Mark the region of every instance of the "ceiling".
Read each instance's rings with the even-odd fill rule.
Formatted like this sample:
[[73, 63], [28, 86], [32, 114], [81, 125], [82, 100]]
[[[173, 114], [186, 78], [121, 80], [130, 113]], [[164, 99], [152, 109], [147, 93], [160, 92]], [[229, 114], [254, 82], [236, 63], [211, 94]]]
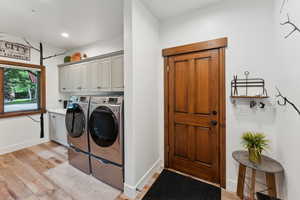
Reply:
[[160, 19], [165, 19], [174, 16], [178, 15], [197, 9], [207, 6], [211, 4], [223, 1], [224, 0], [142, 0], [148, 7], [153, 13], [154, 15]]
[[[111, 38], [119, 36], [123, 33], [123, 0], [40, 0], [1, 0], [0, 13], [0, 32], [4, 32], [9, 34], [45, 42], [56, 47], [66, 49], [70, 49], [90, 44], [96, 41], [107, 40]], [[64, 32], [69, 33], [69, 38], [65, 38], [60, 35]]]

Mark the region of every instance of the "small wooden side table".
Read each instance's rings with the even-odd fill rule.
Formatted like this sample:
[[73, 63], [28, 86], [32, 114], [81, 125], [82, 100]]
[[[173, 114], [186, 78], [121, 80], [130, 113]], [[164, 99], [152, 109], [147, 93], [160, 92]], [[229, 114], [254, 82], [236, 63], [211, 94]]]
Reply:
[[260, 164], [256, 164], [249, 161], [249, 153], [246, 151], [235, 151], [232, 155], [235, 160], [239, 163], [239, 173], [238, 177], [237, 194], [241, 199], [244, 199], [244, 186], [246, 175], [246, 169], [247, 167], [251, 169], [252, 169], [251, 181], [250, 190], [250, 199], [253, 200], [255, 199], [255, 191], [256, 175], [256, 171], [260, 171], [265, 173], [266, 175], [266, 184], [268, 188], [268, 192], [269, 196], [277, 198], [276, 182], [275, 175], [277, 173], [283, 172], [284, 170], [281, 164], [275, 160], [266, 156], [262, 156], [262, 159]]

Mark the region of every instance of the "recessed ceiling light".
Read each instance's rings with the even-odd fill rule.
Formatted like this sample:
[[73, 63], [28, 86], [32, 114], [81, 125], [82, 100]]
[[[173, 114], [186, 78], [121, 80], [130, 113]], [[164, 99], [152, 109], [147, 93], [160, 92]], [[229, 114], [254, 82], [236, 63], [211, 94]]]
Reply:
[[69, 34], [64, 32], [65, 33], [61, 33], [61, 36], [65, 38], [68, 38], [69, 36]]

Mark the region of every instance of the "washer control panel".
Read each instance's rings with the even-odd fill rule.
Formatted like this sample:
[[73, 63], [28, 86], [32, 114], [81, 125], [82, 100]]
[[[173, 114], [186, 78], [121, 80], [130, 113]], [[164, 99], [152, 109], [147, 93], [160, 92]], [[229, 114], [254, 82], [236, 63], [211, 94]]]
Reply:
[[117, 105], [122, 104], [123, 98], [121, 97], [104, 97], [98, 96], [100, 97], [92, 97], [91, 100], [91, 104], [102, 104]]

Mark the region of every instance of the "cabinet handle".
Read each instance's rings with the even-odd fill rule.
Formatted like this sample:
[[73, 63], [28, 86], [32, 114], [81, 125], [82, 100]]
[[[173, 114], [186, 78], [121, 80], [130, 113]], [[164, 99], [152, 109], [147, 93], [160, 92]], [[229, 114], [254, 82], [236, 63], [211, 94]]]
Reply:
[[99, 86], [98, 85], [97, 89], [101, 89], [103, 87]]
[[80, 85], [77, 89], [81, 90], [82, 88]]
[[66, 88], [61, 88], [64, 90], [66, 90]]

